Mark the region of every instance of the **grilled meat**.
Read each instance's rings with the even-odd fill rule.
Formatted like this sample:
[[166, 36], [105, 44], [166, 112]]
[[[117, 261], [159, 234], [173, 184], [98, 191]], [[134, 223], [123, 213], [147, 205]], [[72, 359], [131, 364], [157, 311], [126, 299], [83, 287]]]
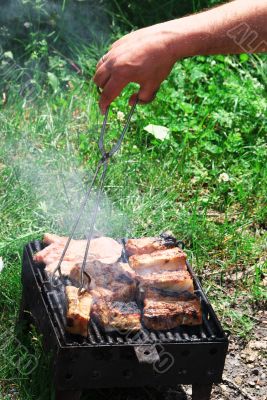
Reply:
[[165, 250], [169, 248], [177, 247], [177, 241], [170, 231], [164, 232], [158, 237], [152, 237], [132, 239], [128, 239], [125, 246], [127, 252], [129, 256], [132, 255], [149, 254], [155, 251], [161, 250]]
[[134, 300], [136, 297], [137, 286], [135, 280], [130, 283], [121, 282], [114, 280], [114, 282], [110, 285], [106, 287], [94, 286], [90, 291], [94, 298], [98, 299], [102, 299], [103, 298], [107, 300], [114, 301], [123, 301], [128, 302]]
[[171, 249], [155, 251], [150, 254], [133, 255], [129, 257], [129, 264], [138, 274], [142, 274], [154, 272], [160, 272], [164, 270], [168, 271], [183, 270], [187, 270], [186, 263], [186, 256], [184, 252], [180, 248], [176, 247]]
[[[201, 324], [202, 320], [200, 301], [194, 294], [194, 288], [192, 279], [186, 267], [186, 255], [178, 246], [174, 238], [168, 235], [157, 238], [129, 239], [126, 245], [126, 249], [129, 255], [129, 264], [118, 261], [122, 253], [122, 246], [113, 239], [102, 237], [103, 238], [92, 239], [85, 269], [85, 284], [88, 290], [80, 292], [75, 286], [66, 286], [67, 309], [66, 322], [66, 330], [71, 333], [86, 336], [91, 313], [99, 323], [106, 331], [119, 330], [135, 331], [141, 329], [141, 311], [135, 301], [137, 297], [137, 287], [139, 287], [139, 299], [144, 303], [143, 316], [144, 325], [148, 328], [158, 330], [171, 329], [181, 325], [196, 325]], [[86, 244], [85, 240], [72, 240], [61, 265], [62, 275], [69, 277], [74, 284], [79, 286], [81, 266]], [[67, 238], [46, 234], [43, 241], [49, 246], [34, 255], [35, 261], [46, 263], [45, 271], [50, 275], [54, 272], [64, 248]]]
[[166, 289], [162, 289], [153, 287], [147, 287], [145, 291], [141, 292], [140, 300], [148, 299], [152, 299], [158, 301], [178, 301], [182, 300], [187, 301], [195, 299], [195, 295], [187, 290], [179, 292]]
[[128, 302], [128, 303], [120, 301], [109, 301], [104, 299], [100, 299], [94, 304], [93, 309], [92, 315], [98, 322], [107, 332], [116, 330], [123, 331], [136, 331], [141, 329], [141, 314], [140, 310], [135, 302]]
[[87, 263], [86, 268], [87, 273], [91, 276], [92, 280], [95, 284], [97, 286], [107, 287], [115, 280], [121, 281], [127, 283], [131, 283], [135, 278], [135, 273], [133, 269], [127, 264], [129, 263], [118, 262], [111, 264], [107, 264], [97, 260], [92, 262]]
[[66, 286], [67, 313], [66, 316], [66, 329], [68, 333], [83, 335], [81, 336], [87, 337], [88, 333], [88, 324], [90, 320], [90, 315], [93, 299], [91, 295], [85, 290], [79, 293], [79, 289], [73, 286]]
[[86, 268], [87, 273], [91, 276], [91, 281], [90, 288], [96, 288], [101, 287], [110, 290], [112, 293], [112, 298], [114, 299], [128, 301], [135, 299], [136, 290], [136, 286], [135, 273], [130, 267], [127, 263], [118, 262], [113, 264], [104, 264], [99, 261], [95, 261], [88, 264]]
[[[135, 279], [135, 272], [131, 269], [127, 263], [118, 262], [113, 264], [105, 264], [99, 261], [93, 261], [86, 264], [84, 282], [88, 290], [100, 287], [108, 289], [113, 294], [109, 296], [114, 300], [119, 300], [129, 301], [134, 299], [136, 294], [136, 289], [137, 283]], [[63, 261], [61, 265], [61, 272], [63, 276], [69, 277], [74, 284], [79, 284], [80, 280], [81, 264], [70, 261]], [[57, 266], [57, 262], [54, 262], [45, 267], [45, 271], [51, 276]], [[58, 277], [58, 272], [56, 274]]]
[[159, 289], [163, 292], [169, 292], [176, 293], [180, 294], [184, 292], [194, 293], [194, 287], [192, 278], [188, 271], [180, 270], [178, 271], [165, 271], [161, 273], [151, 273], [142, 275], [138, 275], [137, 278], [139, 282], [139, 287], [140, 291], [147, 295], [147, 291], [150, 289]]
[[[98, 260], [107, 263], [114, 264], [121, 256], [123, 246], [113, 239], [106, 237], [99, 237], [91, 240], [88, 256], [88, 260]], [[48, 246], [34, 255], [34, 261], [45, 263], [47, 265], [53, 262], [58, 262], [62, 253], [67, 240], [67, 238], [51, 234], [45, 234], [43, 240]], [[86, 240], [72, 240], [64, 257], [64, 261], [82, 262], [85, 251], [86, 245]]]
[[157, 300], [149, 298], [146, 298], [144, 304], [143, 320], [144, 324], [148, 329], [159, 330], [173, 329], [180, 325], [200, 325], [202, 322], [202, 314], [200, 302], [199, 298], [195, 296], [191, 295], [191, 299], [185, 300], [180, 300], [174, 297], [168, 297], [164, 300]]

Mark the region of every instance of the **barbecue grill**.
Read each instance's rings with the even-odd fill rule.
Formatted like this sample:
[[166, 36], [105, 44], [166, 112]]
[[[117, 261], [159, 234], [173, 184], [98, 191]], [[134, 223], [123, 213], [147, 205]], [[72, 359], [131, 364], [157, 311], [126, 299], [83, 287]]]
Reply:
[[88, 337], [84, 338], [66, 333], [65, 328], [65, 317], [64, 282], [58, 280], [57, 285], [51, 285], [51, 281], [44, 270], [44, 265], [33, 262], [33, 254], [46, 246], [41, 241], [35, 241], [26, 245], [23, 253], [22, 278], [23, 289], [21, 304], [20, 321], [25, 320], [30, 313], [37, 328], [42, 335], [45, 349], [52, 353], [52, 363], [51, 367], [56, 391], [56, 400], [79, 400], [82, 389], [126, 387], [140, 387], [173, 386], [177, 384], [192, 384], [192, 400], [206, 400], [210, 399], [212, 384], [221, 382], [228, 345], [228, 339], [198, 280], [188, 263], [188, 269], [193, 277], [196, 293], [201, 299], [203, 315], [203, 325], [192, 327], [183, 326], [167, 331], [154, 331], [143, 329], [139, 333], [123, 332], [104, 333], [92, 320], [88, 329]]

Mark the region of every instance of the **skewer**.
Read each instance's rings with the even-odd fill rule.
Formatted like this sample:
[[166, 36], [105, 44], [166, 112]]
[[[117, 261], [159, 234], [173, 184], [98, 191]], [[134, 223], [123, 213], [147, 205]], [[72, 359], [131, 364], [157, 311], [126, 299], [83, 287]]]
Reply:
[[84, 197], [84, 199], [79, 210], [77, 218], [74, 223], [70, 234], [68, 238], [58, 263], [57, 266], [53, 272], [51, 278], [52, 285], [55, 286], [53, 282], [56, 273], [58, 272], [61, 280], [62, 279], [61, 266], [63, 260], [82, 216], [91, 194], [92, 190], [101, 168], [103, 166], [103, 170], [100, 179], [95, 206], [93, 209], [90, 225], [86, 239], [87, 241], [81, 268], [80, 283], [79, 292], [84, 288], [84, 276], [85, 274], [90, 281], [90, 276], [85, 272], [86, 263], [90, 247], [91, 240], [93, 236], [93, 233], [99, 207], [100, 196], [103, 189], [106, 175], [108, 162], [110, 159], [120, 148], [125, 135], [128, 130], [132, 116], [138, 102], [137, 98], [135, 102], [132, 106], [127, 116], [125, 125], [117, 141], [109, 151], [105, 150], [104, 140], [108, 121], [109, 107], [106, 110], [102, 126], [98, 143], [98, 146], [102, 157], [98, 163], [90, 185]]

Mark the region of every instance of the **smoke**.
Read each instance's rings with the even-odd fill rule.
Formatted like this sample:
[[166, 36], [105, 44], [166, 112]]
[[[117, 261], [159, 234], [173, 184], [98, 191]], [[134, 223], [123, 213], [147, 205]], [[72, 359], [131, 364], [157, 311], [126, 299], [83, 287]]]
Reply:
[[[47, 60], [50, 53], [50, 43], [53, 51], [58, 47], [61, 55], [71, 43], [76, 48], [83, 43], [89, 45], [107, 37], [109, 30], [107, 14], [103, 12], [103, 2], [91, 0], [80, 1], [76, 0], [5, 0], [1, 2], [0, 25], [0, 74], [3, 79], [3, 89], [9, 96], [9, 87], [18, 88], [19, 93], [24, 99], [27, 106], [33, 106], [42, 89], [32, 78], [38, 74], [44, 76], [47, 68]], [[61, 234], [68, 235], [77, 217], [80, 207], [94, 171], [95, 160], [90, 160], [90, 167], [85, 168], [79, 160], [75, 145], [64, 139], [65, 145], [49, 144], [43, 142], [42, 136], [28, 125], [28, 121], [23, 128], [26, 132], [20, 132], [19, 137], [9, 136], [5, 141], [5, 155], [6, 161], [13, 169], [18, 182], [23, 186], [33, 200], [33, 211], [40, 225], [45, 229]], [[128, 224], [127, 218], [116, 208], [103, 192], [98, 205], [98, 215], [95, 226], [95, 233], [113, 236], [123, 236], [127, 234]], [[96, 187], [92, 193], [75, 233], [76, 237], [83, 237], [88, 230], [93, 211], [96, 204]], [[42, 49], [43, 43], [40, 37], [47, 45], [49, 49]], [[22, 49], [17, 47], [15, 43], [22, 43]], [[26, 48], [28, 53], [21, 54]], [[48, 115], [43, 118], [54, 118]], [[98, 133], [95, 131], [95, 141]], [[41, 50], [39, 55], [37, 49]]]
[[[61, 150], [48, 148], [44, 148], [28, 134], [24, 133], [16, 142], [12, 139], [5, 145], [5, 155], [7, 163], [12, 167], [19, 184], [23, 186], [32, 200], [33, 208], [33, 213], [38, 221], [38, 225], [43, 226], [44, 230], [49, 230], [62, 235], [68, 235], [78, 216], [80, 208], [92, 179], [94, 168], [88, 169], [79, 164], [73, 147], [66, 148]], [[102, 191], [97, 208], [98, 212], [94, 230], [94, 235], [103, 235], [117, 237], [126, 236], [128, 232], [129, 222], [125, 215], [115, 207], [106, 194]], [[96, 205], [96, 196], [98, 181], [95, 186], [89, 199], [75, 233], [75, 238], [83, 238], [88, 231]]]

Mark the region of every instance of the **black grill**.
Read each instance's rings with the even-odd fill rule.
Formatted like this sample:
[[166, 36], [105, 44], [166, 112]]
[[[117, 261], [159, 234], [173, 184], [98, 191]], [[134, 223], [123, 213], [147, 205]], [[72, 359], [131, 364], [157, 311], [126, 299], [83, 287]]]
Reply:
[[50, 281], [45, 273], [43, 264], [38, 264], [33, 261], [33, 254], [42, 249], [44, 245], [38, 240], [27, 245], [24, 250], [22, 272], [23, 293], [21, 311], [21, 318], [25, 317], [25, 311], [30, 312], [37, 327], [43, 336], [45, 348], [52, 351], [53, 357], [53, 375], [58, 399], [74, 399], [79, 398], [78, 390], [93, 388], [124, 387], [135, 387], [184, 384], [193, 384], [193, 400], [209, 399], [212, 385], [221, 381], [228, 344], [227, 337], [189, 264], [188, 268], [193, 277], [196, 293], [201, 299], [203, 315], [203, 324], [198, 327], [187, 327], [183, 326], [169, 331], [154, 331], [143, 329], [139, 333], [119, 332], [105, 333], [92, 320], [88, 329], [88, 338], [71, 335], [65, 332], [65, 309], [64, 284], [59, 282], [56, 288], [52, 287]]

